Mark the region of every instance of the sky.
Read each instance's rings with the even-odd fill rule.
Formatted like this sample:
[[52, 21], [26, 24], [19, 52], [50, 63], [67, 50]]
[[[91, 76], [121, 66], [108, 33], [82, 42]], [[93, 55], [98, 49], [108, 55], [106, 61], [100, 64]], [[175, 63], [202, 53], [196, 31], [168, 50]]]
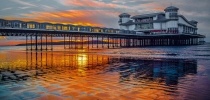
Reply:
[[189, 20], [194, 20], [198, 21], [198, 33], [201, 34], [206, 35], [207, 38], [205, 40], [210, 43], [210, 8], [209, 3], [210, 5], [210, 0], [0, 0], [0, 18], [7, 19], [15, 19], [27, 21], [49, 22], [56, 23], [69, 23], [78, 25], [93, 26], [105, 27], [112, 28], [119, 28], [118, 22], [119, 18], [119, 14], [124, 13], [128, 13], [132, 15], [137, 15], [150, 13], [157, 12], [163, 12], [166, 7], [173, 5], [179, 8], [179, 14], [183, 15]]

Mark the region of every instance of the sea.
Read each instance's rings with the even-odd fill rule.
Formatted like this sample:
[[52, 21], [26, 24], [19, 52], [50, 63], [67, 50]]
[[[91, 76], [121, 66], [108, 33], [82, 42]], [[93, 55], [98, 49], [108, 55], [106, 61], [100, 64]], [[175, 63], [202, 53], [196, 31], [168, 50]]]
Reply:
[[26, 51], [26, 46], [0, 46], [0, 99], [3, 100], [210, 100], [210, 43], [203, 44], [205, 45], [183, 46], [153, 46], [149, 47], [127, 48], [103, 49], [63, 49], [63, 46], [55, 45], [53, 47], [53, 51], [49, 50], [45, 51]]

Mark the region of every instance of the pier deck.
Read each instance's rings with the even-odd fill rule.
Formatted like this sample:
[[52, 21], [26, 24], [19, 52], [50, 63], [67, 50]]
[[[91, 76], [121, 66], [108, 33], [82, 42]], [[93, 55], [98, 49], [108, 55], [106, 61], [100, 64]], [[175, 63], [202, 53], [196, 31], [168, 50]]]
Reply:
[[[205, 43], [199, 41], [204, 41], [205, 36], [198, 34], [165, 34], [145, 35], [130, 34], [122, 33], [116, 33], [98, 32], [78, 31], [73, 31], [55, 30], [35, 29], [31, 29], [11, 28], [0, 28], [0, 36], [25, 36], [26, 38], [26, 50], [53, 50], [53, 37], [63, 37], [64, 44], [64, 49], [80, 49], [75, 45], [83, 45], [79, 47], [83, 49], [84, 41], [88, 41], [86, 44], [88, 45], [88, 49], [91, 45], [95, 44], [98, 46], [95, 48], [101, 48], [97, 45], [99, 45], [99, 41], [102, 41], [101, 46], [102, 44], [102, 48], [109, 48], [107, 49], [114, 48], [132, 47], [153, 46], [172, 46], [193, 45], [197, 45]], [[78, 43], [74, 41], [81, 40], [80, 41], [80, 43]], [[105, 42], [103, 41], [106, 41], [106, 47], [104, 46]], [[32, 40], [36, 40], [33, 44]], [[49, 49], [47, 45], [51, 45]], [[96, 43], [91, 42], [96, 40]], [[73, 43], [69, 41], [73, 41], [76, 43]], [[50, 44], [45, 42], [49, 42], [50, 39]], [[42, 41], [44, 40], [48, 40], [49, 41]], [[74, 45], [76, 46], [71, 46]]]

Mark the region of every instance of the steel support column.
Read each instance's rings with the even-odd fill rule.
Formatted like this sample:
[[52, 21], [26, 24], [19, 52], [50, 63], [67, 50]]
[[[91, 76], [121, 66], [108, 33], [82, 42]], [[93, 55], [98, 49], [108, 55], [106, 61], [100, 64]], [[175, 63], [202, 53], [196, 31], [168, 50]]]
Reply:
[[66, 49], [66, 45], [65, 47], [66, 43], [65, 44], [66, 39], [65, 34], [63, 34], [64, 36], [64, 49]]
[[47, 44], [48, 40], [47, 42], [47, 33], [46, 36], [46, 51], [48, 49]]
[[39, 34], [35, 33], [35, 42], [36, 46], [35, 49], [37, 52], [38, 48], [38, 42], [37, 44], [38, 40], [37, 41], [38, 37], [37, 39], [38, 35]]
[[51, 52], [53, 49], [53, 35], [51, 33]]
[[26, 52], [28, 49], [28, 42], [27, 44], [28, 40], [28, 35], [26, 33]]
[[98, 48], [98, 34], [97, 36], [97, 50]]

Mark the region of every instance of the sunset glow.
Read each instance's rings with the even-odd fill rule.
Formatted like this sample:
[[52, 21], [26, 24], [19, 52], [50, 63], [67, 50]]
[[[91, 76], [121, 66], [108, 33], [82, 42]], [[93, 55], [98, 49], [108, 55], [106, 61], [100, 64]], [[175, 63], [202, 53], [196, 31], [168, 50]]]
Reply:
[[[128, 13], [132, 15], [137, 15], [150, 13], [157, 12], [162, 12], [167, 6], [173, 5], [181, 9], [180, 14], [184, 14], [188, 19], [192, 20], [196, 20], [200, 23], [198, 25], [199, 33], [205, 34], [210, 42], [210, 35], [208, 35], [210, 23], [205, 20], [210, 20], [207, 2], [200, 2], [196, 0], [184, 0], [186, 1], [180, 0], [176, 1], [170, 0], [158, 0], [160, 1], [152, 0], [133, 0], [129, 1], [123, 0], [26, 0], [28, 1], [20, 0], [6, 0], [1, 2], [0, 7], [0, 14], [1, 12], [0, 18], [12, 20], [34, 21], [41, 22], [59, 23], [66, 24], [89, 26], [105, 27], [112, 28], [119, 28], [118, 21], [119, 20], [118, 15], [122, 13]], [[195, 6], [201, 9], [192, 10]], [[187, 4], [192, 1], [194, 3]]]
[[210, 97], [210, 65], [210, 6], [210, 0], [114, 0], [1, 0], [0, 5], [0, 100], [172, 100], [208, 100]]
[[4, 40], [5, 38], [6, 37], [0, 36], [0, 40]]

